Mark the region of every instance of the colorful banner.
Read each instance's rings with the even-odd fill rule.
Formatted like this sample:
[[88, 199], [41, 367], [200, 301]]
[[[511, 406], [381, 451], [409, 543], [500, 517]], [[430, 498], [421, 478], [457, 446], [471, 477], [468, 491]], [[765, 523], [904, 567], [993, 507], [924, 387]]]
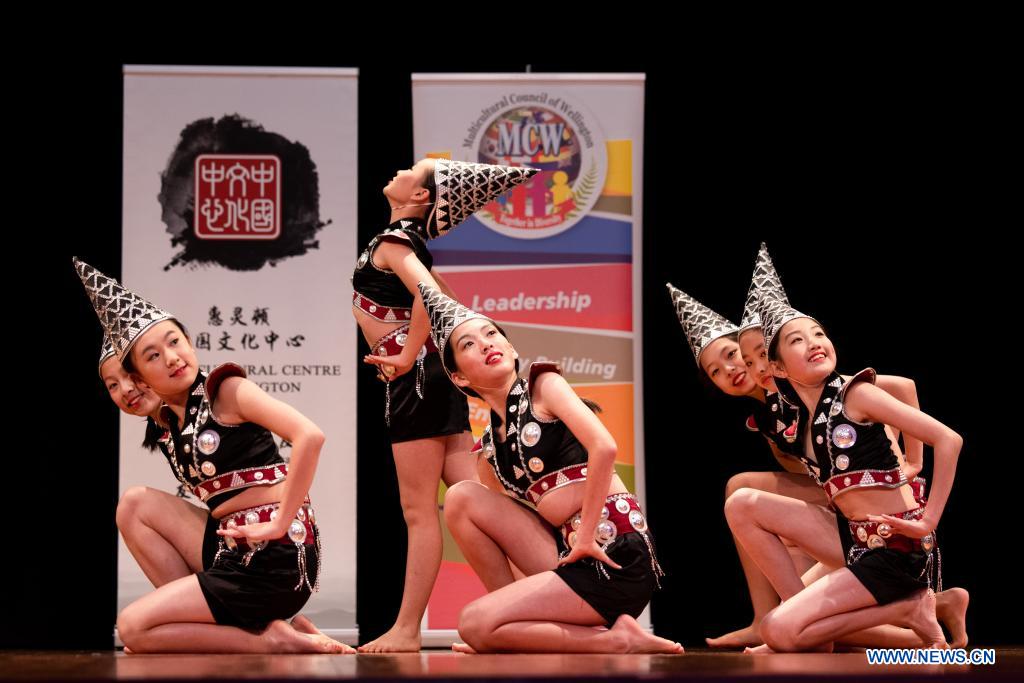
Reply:
[[[435, 264], [463, 303], [501, 322], [526, 364], [536, 360], [556, 360], [579, 394], [602, 404], [601, 418], [618, 444], [616, 470], [643, 501], [640, 271], [644, 78], [643, 74], [581, 74], [437, 75], [413, 74], [414, 140], [416, 155], [540, 168], [541, 172], [430, 245]], [[461, 607], [485, 591], [446, 530], [443, 564], [424, 621], [424, 643], [451, 641]], [[477, 437], [487, 423], [488, 410], [482, 402], [471, 399], [471, 421]]]
[[[126, 285], [179, 317], [188, 328], [204, 371], [229, 360], [245, 366], [252, 381], [312, 419], [326, 434], [311, 494], [323, 545], [321, 589], [302, 611], [330, 635], [355, 643], [356, 382], [354, 322], [342, 297], [356, 247], [357, 71], [349, 69], [294, 69], [126, 66], [124, 73], [123, 278]], [[144, 429], [137, 418], [123, 417], [121, 424], [120, 488], [142, 485], [173, 492], [178, 486], [163, 457], [140, 448]], [[118, 562], [118, 609], [153, 589], [121, 541]], [[289, 444], [283, 443], [282, 454], [289, 457]]]

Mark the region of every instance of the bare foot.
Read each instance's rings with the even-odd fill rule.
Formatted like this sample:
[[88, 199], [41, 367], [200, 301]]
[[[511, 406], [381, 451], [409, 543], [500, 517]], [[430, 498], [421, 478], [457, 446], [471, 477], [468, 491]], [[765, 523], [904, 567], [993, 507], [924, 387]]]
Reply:
[[310, 619], [302, 615], [297, 615], [291, 619], [291, 626], [298, 632], [306, 634], [313, 634], [324, 635], [313, 623]]
[[906, 608], [903, 625], [912, 629], [921, 639], [925, 647], [943, 649], [949, 648], [936, 618], [936, 598], [934, 592], [930, 589], [925, 589], [915, 593], [908, 598], [902, 601]]
[[762, 644], [763, 642], [759, 635], [757, 627], [752, 623], [750, 626], [728, 633], [716, 638], [706, 638], [705, 640], [708, 646], [714, 648], [734, 648], [753, 647]]
[[320, 633], [314, 634], [300, 632], [283, 620], [276, 620], [269, 625], [262, 635], [269, 641], [272, 652], [285, 653], [347, 654], [355, 653], [354, 649], [344, 644], [334, 640]]
[[936, 617], [946, 627], [950, 634], [952, 648], [965, 648], [968, 642], [968, 635], [966, 630], [965, 617], [969, 602], [969, 593], [963, 588], [953, 588], [936, 594]]
[[753, 647], [746, 647], [744, 650], [744, 654], [773, 654], [776, 652], [765, 644], [761, 644]]
[[644, 630], [633, 617], [626, 615], [620, 615], [608, 633], [618, 636], [622, 641], [622, 651], [630, 653], [659, 654], [682, 654], [684, 650], [682, 645], [654, 635]]
[[470, 646], [464, 643], [453, 643], [452, 650], [455, 652], [466, 654], [477, 654], [475, 650]]
[[388, 631], [376, 639], [357, 648], [360, 653], [386, 653], [409, 652], [419, 652], [421, 645], [421, 637], [418, 623], [413, 629], [406, 630], [401, 628], [396, 624]]

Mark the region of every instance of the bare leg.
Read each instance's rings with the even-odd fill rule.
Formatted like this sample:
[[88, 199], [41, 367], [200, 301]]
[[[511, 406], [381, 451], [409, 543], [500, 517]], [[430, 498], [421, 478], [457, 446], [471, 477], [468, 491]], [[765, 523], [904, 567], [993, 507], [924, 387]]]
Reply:
[[127, 489], [118, 503], [116, 517], [118, 527], [130, 552], [154, 587], [160, 587], [174, 580], [202, 571], [202, 544], [209, 512], [171, 494], [151, 488], [138, 486]]
[[[706, 638], [709, 647], [734, 648], [757, 645], [762, 642], [758, 632], [758, 626], [763, 616], [779, 604], [779, 597], [772, 585], [734, 536], [734, 540], [751, 599], [754, 615], [750, 625], [716, 638]], [[826, 501], [823, 492], [807, 476], [784, 472], [746, 472], [732, 476], [727, 484], [725, 494], [726, 501], [738, 489], [747, 488], [774, 493], [798, 500], [823, 505]]]
[[969, 601], [969, 594], [964, 588], [953, 588], [936, 594], [936, 616], [950, 631], [952, 648], [966, 648], [968, 641], [965, 619]]
[[477, 482], [463, 481], [450, 488], [445, 497], [445, 522], [466, 558], [489, 591], [495, 591], [516, 581], [509, 562], [528, 576], [555, 568], [558, 559], [556, 546], [549, 527], [534, 512]]
[[407, 527], [408, 547], [403, 595], [399, 613], [394, 625], [380, 637], [358, 648], [359, 652], [370, 653], [399, 652], [418, 652], [421, 644], [420, 625], [440, 566], [442, 551], [442, 538], [437, 505], [438, 487], [445, 462], [447, 437], [442, 436], [392, 444], [404, 517]]
[[325, 636], [300, 633], [283, 621], [274, 621], [259, 635], [240, 628], [215, 624], [196, 577], [192, 575], [173, 581], [132, 603], [122, 611], [118, 618], [118, 632], [127, 649], [134, 653], [337, 653], [353, 651], [346, 646]]
[[787, 547], [780, 537], [788, 539], [799, 546], [812, 557], [826, 564], [834, 564], [834, 558], [842, 556], [841, 544], [835, 530], [835, 517], [825, 509], [817, 505], [775, 494], [745, 488], [734, 493], [726, 502], [725, 509], [727, 520], [735, 536], [768, 579], [782, 600], [789, 599], [805, 588], [792, 562]]
[[[786, 542], [794, 544], [823, 564], [825, 568], [845, 566], [833, 514], [819, 506], [775, 494], [743, 488], [727, 500], [726, 515], [734, 534], [743, 544], [785, 601], [803, 590], [805, 583], [797, 573]], [[923, 644], [913, 632], [891, 625], [874, 625], [872, 629], [848, 633], [842, 640], [844, 644], [858, 646], [919, 647]], [[823, 571], [812, 568], [810, 578]]]
[[767, 645], [776, 652], [804, 651], [830, 647], [832, 642], [850, 634], [883, 624], [897, 624], [911, 629], [926, 647], [947, 647], [935, 616], [935, 597], [930, 590], [919, 591], [905, 599], [882, 606], [877, 605], [874, 598], [848, 569], [844, 568], [835, 571], [784, 602], [762, 621], [761, 631]]
[[552, 572], [542, 572], [512, 583], [473, 602], [464, 609], [460, 619], [459, 634], [475, 652], [644, 653], [682, 653], [682, 646], [643, 631], [632, 617], [622, 615], [610, 629], [595, 629], [606, 621]]
[[478, 481], [478, 477], [476, 469], [476, 455], [472, 453], [473, 440], [471, 432], [461, 432], [463, 433], [446, 436], [446, 450], [442, 474], [442, 478], [445, 483], [449, 487], [463, 480]]

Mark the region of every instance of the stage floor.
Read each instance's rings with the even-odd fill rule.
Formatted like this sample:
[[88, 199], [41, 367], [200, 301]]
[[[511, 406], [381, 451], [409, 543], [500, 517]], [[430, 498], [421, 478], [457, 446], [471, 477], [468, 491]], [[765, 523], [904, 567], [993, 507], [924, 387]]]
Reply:
[[619, 680], [734, 680], [807, 678], [815, 680], [854, 680], [876, 676], [896, 677], [901, 681], [932, 679], [936, 676], [955, 676], [957, 680], [1024, 681], [1024, 647], [997, 648], [995, 666], [871, 666], [863, 653], [841, 654], [797, 654], [756, 656], [695, 649], [682, 656], [646, 655], [463, 655], [441, 650], [401, 655], [125, 655], [120, 652], [0, 652], [0, 680], [79, 680], [102, 681], [134, 679], [165, 680], [213, 679], [218, 680], [262, 679], [288, 680], [432, 678], [438, 680], [542, 679]]

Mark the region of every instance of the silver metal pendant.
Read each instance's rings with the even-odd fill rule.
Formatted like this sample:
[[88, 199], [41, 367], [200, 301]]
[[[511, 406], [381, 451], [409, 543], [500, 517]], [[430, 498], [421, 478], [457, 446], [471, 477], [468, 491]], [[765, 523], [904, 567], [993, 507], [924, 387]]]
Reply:
[[528, 462], [528, 468], [535, 473], [541, 472], [544, 468], [544, 463], [542, 459], [536, 456], [530, 458]]
[[578, 530], [581, 523], [581, 516], [577, 513], [571, 520], [570, 524], [573, 530]]
[[842, 411], [843, 405], [840, 401], [835, 401], [831, 406], [829, 411], [831, 416], [836, 416]]
[[610, 512], [606, 505], [601, 508], [601, 520], [606, 520], [610, 517]]
[[645, 532], [648, 527], [646, 519], [640, 510], [632, 509], [629, 513], [629, 520], [632, 527], [639, 532]]
[[404, 347], [406, 344], [408, 336], [406, 333], [401, 333], [395, 336], [395, 340], [398, 345]]
[[878, 525], [877, 530], [878, 535], [884, 539], [888, 538], [893, 534], [892, 529], [890, 525], [886, 523], [882, 523]]
[[535, 422], [530, 422], [523, 426], [520, 433], [520, 437], [524, 445], [528, 447], [533, 447], [539, 442], [542, 432], [541, 427]]
[[296, 516], [299, 521], [305, 521], [306, 517], [306, 515], [305, 511], [301, 506], [297, 511]]
[[867, 544], [870, 549], [882, 548], [886, 546], [885, 542], [880, 536], [872, 534], [868, 539]]
[[201, 465], [200, 469], [205, 476], [210, 477], [214, 476], [216, 473], [216, 466], [212, 462], [208, 461], [204, 461]]
[[868, 537], [867, 530], [863, 527], [858, 527], [856, 533], [857, 537], [862, 543], [867, 541]]
[[251, 525], [259, 523], [259, 514], [255, 512], [251, 511], [245, 514], [245, 525]]
[[595, 530], [595, 540], [600, 544], [606, 544], [615, 539], [617, 535], [617, 529], [616, 525], [609, 521], [606, 520], [599, 523]]
[[574, 547], [578, 536], [575, 530], [568, 535], [567, 542], [570, 548]]
[[359, 257], [357, 261], [357, 268], [363, 268], [367, 263], [369, 259], [369, 255], [367, 251], [363, 251]]
[[934, 546], [934, 538], [932, 534], [928, 534], [920, 539], [922, 550], [926, 552], [930, 552]]
[[846, 470], [849, 466], [849, 457], [844, 454], [841, 454], [835, 459], [835, 463], [836, 467], [840, 470]]
[[214, 430], [206, 430], [199, 434], [196, 440], [196, 447], [205, 455], [212, 455], [219, 447], [221, 440], [219, 433]]
[[616, 510], [621, 514], [626, 514], [629, 512], [630, 508], [628, 500], [620, 498], [621, 499], [616, 500], [615, 503]]
[[294, 519], [289, 526], [288, 535], [292, 542], [298, 544], [302, 544], [305, 540], [307, 534], [305, 526], [302, 522]]
[[852, 447], [856, 443], [857, 437], [856, 431], [851, 425], [845, 424], [841, 424], [834, 429], [832, 433], [832, 440], [835, 446], [843, 449]]

